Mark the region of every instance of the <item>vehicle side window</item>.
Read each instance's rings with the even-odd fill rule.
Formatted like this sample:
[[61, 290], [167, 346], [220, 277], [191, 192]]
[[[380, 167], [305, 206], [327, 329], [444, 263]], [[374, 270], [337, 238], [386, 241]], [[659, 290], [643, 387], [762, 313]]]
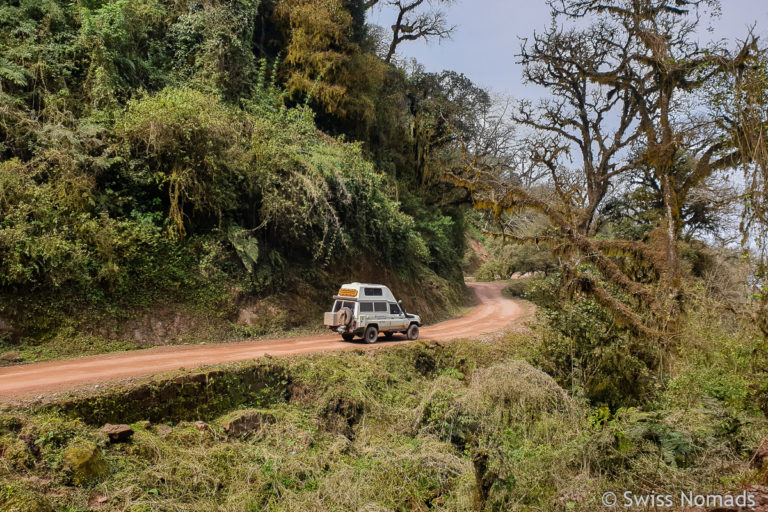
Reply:
[[369, 302], [360, 302], [360, 312], [362, 313], [369, 312], [373, 312], [373, 303]]
[[390, 314], [397, 315], [401, 314], [400, 308], [395, 304], [390, 304]]
[[364, 288], [365, 295], [368, 296], [382, 296], [384, 291], [380, 288]]
[[387, 310], [387, 304], [384, 302], [376, 302], [375, 304], [374, 302], [375, 311], [378, 312], [386, 312]]

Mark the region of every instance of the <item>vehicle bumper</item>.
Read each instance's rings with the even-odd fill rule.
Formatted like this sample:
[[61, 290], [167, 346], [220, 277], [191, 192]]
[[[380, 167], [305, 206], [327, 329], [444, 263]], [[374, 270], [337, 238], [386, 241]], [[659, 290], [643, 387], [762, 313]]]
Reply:
[[351, 328], [343, 326], [326, 326], [330, 330], [339, 334], [353, 334], [361, 337], [365, 329], [361, 328]]

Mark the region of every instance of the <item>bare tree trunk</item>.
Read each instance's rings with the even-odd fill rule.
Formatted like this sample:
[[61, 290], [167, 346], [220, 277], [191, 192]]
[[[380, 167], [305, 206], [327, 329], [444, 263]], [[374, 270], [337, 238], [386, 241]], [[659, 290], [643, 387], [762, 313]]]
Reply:
[[666, 272], [663, 280], [666, 290], [666, 300], [669, 311], [667, 319], [669, 331], [675, 332], [679, 314], [681, 309], [680, 305], [681, 295], [681, 279], [678, 242], [680, 234], [680, 211], [677, 195], [668, 172], [664, 172], [661, 177], [662, 189], [666, 214]]

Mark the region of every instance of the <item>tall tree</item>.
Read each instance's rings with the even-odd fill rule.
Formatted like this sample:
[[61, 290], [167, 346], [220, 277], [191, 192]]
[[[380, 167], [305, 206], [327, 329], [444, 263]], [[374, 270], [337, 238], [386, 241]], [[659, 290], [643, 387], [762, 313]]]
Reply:
[[[593, 234], [597, 225], [595, 217], [614, 177], [626, 172], [630, 167], [621, 164], [620, 158], [639, 137], [636, 127], [637, 106], [629, 91], [617, 91], [589, 80], [582, 70], [591, 68], [598, 69], [612, 65], [617, 58], [625, 58], [631, 47], [630, 37], [608, 24], [600, 22], [586, 29], [565, 31], [554, 25], [541, 35], [534, 35], [533, 42], [522, 47], [521, 62], [524, 67], [524, 79], [531, 84], [547, 88], [552, 95], [535, 106], [523, 101], [512, 118], [521, 125], [534, 129], [536, 143], [530, 149], [531, 160], [544, 166], [549, 172], [552, 183], [561, 203], [575, 207], [569, 215], [574, 217], [576, 230], [583, 236]], [[581, 174], [572, 186], [566, 186], [561, 176], [566, 159], [574, 159], [582, 165]]]
[[389, 45], [384, 60], [389, 64], [395, 55], [399, 45], [404, 42], [422, 39], [427, 41], [435, 39], [441, 40], [450, 38], [456, 27], [448, 24], [444, 11], [438, 7], [450, 4], [454, 0], [385, 0], [381, 2], [377, 0], [368, 0], [365, 5], [369, 8], [379, 5], [386, 5], [395, 10], [397, 14], [394, 22], [391, 26], [392, 33]]
[[755, 306], [752, 311], [755, 323], [768, 339], [768, 56], [763, 52], [752, 57], [747, 64], [736, 68], [733, 73], [725, 77], [714, 88], [715, 102], [711, 105], [717, 117], [723, 120], [724, 128], [735, 134], [735, 138], [742, 151], [750, 157], [750, 165], [744, 167], [742, 220], [740, 226], [743, 247], [752, 265], [752, 278], [750, 283]]
[[[552, 97], [535, 110], [524, 104], [516, 119], [540, 135], [530, 157], [550, 170], [549, 193], [538, 193], [501, 181], [486, 170], [469, 167], [467, 175], [455, 181], [472, 189], [479, 207], [491, 209], [497, 214], [531, 208], [547, 215], [553, 228], [525, 241], [549, 241], [561, 261], [566, 289], [590, 294], [616, 317], [635, 331], [651, 335], [675, 330], [680, 311], [681, 272], [678, 243], [683, 227], [681, 210], [694, 189], [717, 171], [748, 165], [754, 158], [739, 142], [741, 127], [726, 121], [705, 108], [712, 99], [706, 87], [732, 74], [760, 52], [756, 38], [751, 35], [733, 51], [720, 44], [699, 46], [696, 33], [704, 8], [717, 3], [682, 0], [552, 0], [554, 26], [521, 52], [527, 79], [548, 89]], [[664, 218], [647, 243], [593, 238], [594, 215], [616, 175], [639, 172], [641, 168], [649, 169], [662, 191]], [[559, 29], [557, 23], [568, 23], [587, 28]], [[628, 151], [633, 144], [642, 151]], [[645, 309], [650, 315], [638, 314]]]

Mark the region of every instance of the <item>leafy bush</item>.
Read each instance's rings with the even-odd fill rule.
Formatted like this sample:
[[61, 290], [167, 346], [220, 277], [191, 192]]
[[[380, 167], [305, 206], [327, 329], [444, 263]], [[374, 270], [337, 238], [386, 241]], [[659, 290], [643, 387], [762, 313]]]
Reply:
[[585, 396], [595, 405], [606, 405], [614, 409], [623, 406], [639, 405], [652, 398], [659, 384], [658, 376], [659, 364], [658, 354], [653, 343], [639, 338], [628, 331], [616, 325], [609, 315], [590, 297], [578, 297], [571, 301], [562, 300], [561, 275], [557, 273], [549, 277], [532, 281], [526, 294], [540, 307], [538, 313], [545, 323], [537, 332], [538, 344], [537, 363], [556, 378], [559, 383], [573, 392]]
[[115, 219], [95, 208], [91, 182], [86, 175], [64, 173], [49, 180], [29, 166], [22, 165], [17, 159], [0, 163], [0, 278], [0, 285], [8, 290], [32, 289], [42, 291], [71, 287], [97, 295], [100, 291], [115, 291], [123, 287], [131, 288], [138, 269], [143, 268], [150, 272], [158, 272], [153, 277], [160, 277], [158, 263], [172, 252], [171, 246], [162, 236], [157, 226], [143, 219]]
[[[389, 275], [393, 283], [417, 276], [428, 285], [418, 295], [421, 304], [431, 304], [436, 318], [461, 299], [461, 213], [426, 203], [422, 191], [401, 195], [401, 180], [383, 175], [372, 161], [397, 162], [394, 174], [410, 166], [404, 101], [405, 75], [382, 62], [368, 48], [362, 2], [227, 1], [115, 0], [16, 0], [0, 5], [0, 291], [2, 316], [19, 332], [39, 338], [48, 327], [77, 332], [88, 314], [113, 316], [161, 298], [168, 302], [231, 306], [248, 294], [267, 295], [284, 289], [287, 280], [310, 283], [325, 296], [343, 269]], [[319, 124], [333, 133], [354, 133], [362, 140], [375, 131], [372, 122], [386, 109], [397, 152], [319, 133]], [[230, 307], [216, 307], [216, 314], [234, 316]], [[377, 94], [387, 88], [387, 108]]]
[[546, 272], [556, 267], [550, 251], [543, 247], [539, 248], [532, 244], [520, 245], [512, 243], [505, 244], [502, 239], [490, 239], [485, 241], [485, 246], [488, 251], [489, 259], [480, 266], [475, 273], [476, 279], [482, 281], [493, 281], [497, 275], [506, 280], [516, 273], [528, 273], [542, 271]]
[[186, 233], [184, 203], [190, 204], [195, 212], [214, 215], [221, 222], [225, 210], [236, 204], [236, 191], [243, 151], [242, 143], [238, 139], [243, 136], [244, 129], [238, 126], [240, 121], [232, 110], [220, 103], [216, 97], [185, 88], [165, 89], [156, 95], [130, 102], [127, 111], [116, 127], [116, 135], [125, 141], [132, 161], [141, 162], [134, 166], [133, 173], [140, 182], [156, 184], [161, 190], [166, 191], [169, 198], [169, 228], [171, 236], [182, 236]]

